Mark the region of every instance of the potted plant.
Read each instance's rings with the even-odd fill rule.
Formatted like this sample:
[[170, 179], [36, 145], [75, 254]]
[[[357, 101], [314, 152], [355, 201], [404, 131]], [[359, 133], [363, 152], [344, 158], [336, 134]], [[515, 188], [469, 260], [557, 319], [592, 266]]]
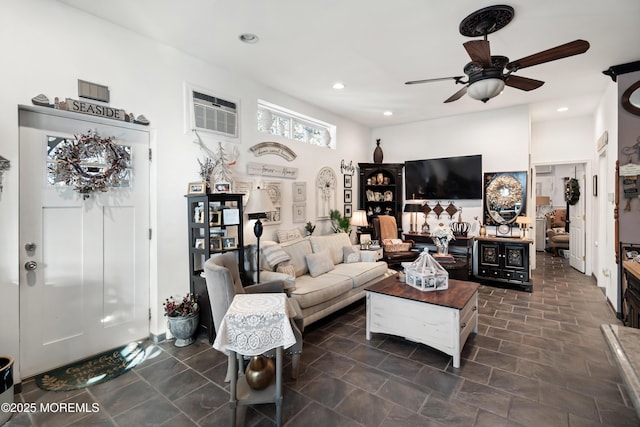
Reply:
[[198, 326], [199, 320], [199, 314], [200, 308], [198, 302], [199, 296], [192, 293], [187, 293], [184, 297], [180, 298], [171, 297], [166, 299], [163, 304], [164, 310], [164, 314], [168, 319], [168, 328], [171, 333], [176, 339], [175, 346], [182, 347], [190, 345], [194, 340], [193, 336]]
[[311, 221], [308, 221], [305, 226], [305, 230], [308, 236], [312, 235], [315, 230], [316, 226], [311, 223]]
[[330, 218], [332, 221], [332, 229], [334, 233], [338, 233], [343, 232], [349, 234], [351, 231], [350, 222], [350, 218], [346, 217], [343, 217], [339, 210], [330, 210]]

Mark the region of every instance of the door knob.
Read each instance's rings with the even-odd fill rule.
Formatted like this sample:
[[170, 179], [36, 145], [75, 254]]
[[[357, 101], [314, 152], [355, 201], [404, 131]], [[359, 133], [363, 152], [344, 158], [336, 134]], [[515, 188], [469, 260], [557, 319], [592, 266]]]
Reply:
[[36, 270], [38, 265], [37, 266], [37, 262], [33, 261], [29, 261], [25, 263], [25, 269], [31, 271]]

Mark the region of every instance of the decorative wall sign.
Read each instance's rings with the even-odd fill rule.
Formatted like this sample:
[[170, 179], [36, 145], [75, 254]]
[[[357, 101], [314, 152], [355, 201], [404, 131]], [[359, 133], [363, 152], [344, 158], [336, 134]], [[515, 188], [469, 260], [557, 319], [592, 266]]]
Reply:
[[293, 203], [293, 221], [294, 223], [298, 223], [305, 222], [306, 218], [306, 203]]
[[298, 155], [294, 152], [288, 147], [280, 143], [276, 142], [261, 142], [249, 148], [254, 154], [256, 156], [261, 156], [271, 154], [279, 156], [289, 161], [294, 160]]
[[247, 205], [251, 191], [253, 188], [253, 181], [251, 180], [237, 179], [233, 181], [233, 189], [234, 193], [243, 194], [243, 206]]
[[292, 179], [296, 179], [298, 175], [298, 168], [289, 167], [251, 162], [247, 164], [247, 173], [250, 175], [255, 175], [275, 177], [285, 178]]
[[133, 113], [126, 113], [124, 109], [119, 109], [104, 105], [91, 103], [84, 101], [68, 98], [64, 101], [59, 101], [58, 96], [54, 100], [54, 104], [50, 104], [49, 100], [43, 93], [32, 98], [32, 103], [35, 105], [70, 111], [99, 117], [145, 125], [149, 125], [149, 121], [145, 116], [140, 115], [136, 118]]
[[341, 167], [341, 173], [347, 175], [353, 175], [355, 172], [355, 166], [353, 165], [353, 161], [350, 161], [348, 165], [347, 165], [344, 160], [345, 159], [341, 160], [341, 164], [340, 169]]

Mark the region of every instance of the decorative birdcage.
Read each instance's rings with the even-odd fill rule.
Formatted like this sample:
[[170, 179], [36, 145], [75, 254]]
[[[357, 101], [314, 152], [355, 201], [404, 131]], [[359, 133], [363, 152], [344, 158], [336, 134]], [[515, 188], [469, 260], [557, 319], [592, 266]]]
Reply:
[[405, 265], [406, 283], [411, 286], [422, 291], [431, 291], [447, 289], [449, 274], [429, 253], [426, 248], [417, 259], [409, 265]]

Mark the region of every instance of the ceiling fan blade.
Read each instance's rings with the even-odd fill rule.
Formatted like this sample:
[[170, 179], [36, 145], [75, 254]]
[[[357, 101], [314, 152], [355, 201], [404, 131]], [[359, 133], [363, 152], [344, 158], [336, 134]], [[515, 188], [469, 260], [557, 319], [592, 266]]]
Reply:
[[466, 94], [468, 85], [463, 86], [461, 89], [444, 101], [444, 103], [447, 103], [455, 101], [459, 99], [464, 95]]
[[556, 60], [584, 53], [589, 49], [590, 45], [587, 41], [579, 39], [535, 54], [510, 62], [506, 67], [509, 70], [516, 70]]
[[476, 63], [482, 67], [487, 67], [491, 66], [492, 61], [491, 60], [490, 48], [489, 41], [485, 40], [474, 40], [463, 43], [463, 45], [471, 59], [475, 63]]
[[537, 80], [520, 76], [510, 75], [505, 81], [505, 85], [512, 87], [522, 90], [526, 91], [530, 91], [536, 89], [540, 87], [544, 84], [544, 81]]
[[457, 84], [463, 77], [464, 76], [456, 76], [452, 77], [446, 77], [442, 78], [426, 79], [421, 80], [409, 81], [405, 82], [406, 85], [420, 84], [424, 83], [440, 81], [449, 80], [455, 80]]

